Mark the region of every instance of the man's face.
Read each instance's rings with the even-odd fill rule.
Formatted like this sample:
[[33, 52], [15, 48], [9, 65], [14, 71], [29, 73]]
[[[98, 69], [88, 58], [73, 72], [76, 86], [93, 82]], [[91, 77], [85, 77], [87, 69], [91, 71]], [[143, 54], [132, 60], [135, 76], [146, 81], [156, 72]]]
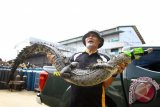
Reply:
[[100, 41], [94, 33], [89, 33], [85, 40], [86, 46], [87, 48], [91, 48], [89, 47], [94, 48], [98, 48], [98, 47], [100, 43]]

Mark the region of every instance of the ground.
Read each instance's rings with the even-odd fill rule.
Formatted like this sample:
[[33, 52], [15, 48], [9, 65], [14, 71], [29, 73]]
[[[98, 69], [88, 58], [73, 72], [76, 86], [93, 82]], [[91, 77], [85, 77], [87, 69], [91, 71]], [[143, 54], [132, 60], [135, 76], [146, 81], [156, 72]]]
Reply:
[[33, 91], [29, 91], [25, 90], [19, 91], [13, 90], [12, 92], [8, 90], [0, 90], [0, 107], [49, 107], [47, 106], [46, 105], [37, 103], [36, 98], [37, 93]]

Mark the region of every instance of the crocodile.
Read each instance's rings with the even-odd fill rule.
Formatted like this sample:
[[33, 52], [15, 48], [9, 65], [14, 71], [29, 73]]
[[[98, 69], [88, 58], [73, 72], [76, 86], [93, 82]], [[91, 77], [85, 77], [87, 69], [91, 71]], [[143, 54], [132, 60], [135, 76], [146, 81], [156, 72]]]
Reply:
[[[127, 67], [129, 63], [130, 64], [133, 59], [137, 59], [141, 56], [149, 53], [152, 52], [152, 48], [148, 48], [147, 50], [143, 50], [142, 48], [137, 48], [129, 51], [125, 51], [121, 53], [116, 56], [115, 56], [107, 62], [99, 62], [90, 66], [84, 70], [78, 68], [78, 62], [72, 62], [68, 65], [63, 68], [60, 72], [60, 76], [68, 82], [79, 86], [91, 86], [96, 85], [105, 81], [111, 77], [112, 75], [117, 74], [122, 71], [119, 71], [119, 65], [120, 67], [123, 63], [123, 66]], [[137, 52], [138, 51], [140, 52]]]
[[[119, 54], [118, 56], [112, 59], [105, 63], [106, 62], [103, 62], [97, 63], [88, 67], [87, 69], [83, 70], [78, 68], [78, 63], [76, 62], [70, 62], [69, 58], [65, 57], [58, 48], [57, 48], [53, 45], [46, 44], [42, 43], [35, 43], [30, 46], [25, 47], [17, 56], [11, 69], [12, 73], [10, 77], [10, 79], [14, 79], [13, 78], [14, 73], [19, 65], [19, 64], [23, 63], [26, 59], [36, 54], [40, 53], [46, 55], [49, 53], [53, 55], [54, 56], [52, 60], [54, 60], [52, 63], [60, 73], [60, 77], [61, 77], [66, 81], [73, 84], [80, 86], [91, 86], [96, 85], [106, 80], [112, 76], [112, 75], [117, 73], [118, 71], [118, 65], [122, 63], [126, 63], [126, 66], [131, 62], [132, 58], [128, 55], [124, 53]], [[51, 60], [50, 58], [49, 60]]]
[[64, 67], [69, 63], [69, 59], [62, 54], [61, 51], [52, 44], [49, 44], [41, 42], [36, 42], [34, 43], [29, 46], [24, 47], [21, 51], [13, 61], [14, 63], [13, 62], [11, 69], [11, 73], [8, 81], [9, 83], [9, 81], [14, 79], [14, 74], [16, 71], [16, 70], [21, 63], [22, 63], [27, 59], [37, 54], [40, 54], [47, 55], [47, 53], [51, 53], [53, 54], [55, 59], [55, 63], [54, 64], [57, 70], [60, 71], [61, 71], [63, 67]]

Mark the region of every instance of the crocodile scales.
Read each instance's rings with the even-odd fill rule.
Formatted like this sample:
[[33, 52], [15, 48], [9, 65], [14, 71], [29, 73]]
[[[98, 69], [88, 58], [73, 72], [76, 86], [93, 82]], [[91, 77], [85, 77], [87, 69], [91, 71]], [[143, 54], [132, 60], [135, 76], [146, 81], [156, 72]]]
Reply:
[[21, 51], [17, 56], [12, 67], [12, 72], [11, 77], [13, 77], [13, 74], [16, 70], [20, 63], [23, 63], [24, 61], [25, 60], [31, 56], [37, 54], [37, 53], [41, 53], [45, 55], [47, 55], [47, 53], [50, 53], [54, 55], [54, 64], [58, 72], [59, 71], [60, 73], [62, 78], [67, 81], [73, 84], [80, 86], [91, 86], [96, 85], [108, 79], [109, 78], [118, 71], [118, 67], [117, 65], [124, 62], [128, 64], [131, 62], [131, 58], [125, 54], [119, 54], [117, 57], [110, 60], [106, 63], [102, 62], [103, 63], [97, 63], [92, 66], [91, 66], [85, 70], [79, 69], [75, 67], [75, 68], [66, 72], [65, 70], [64, 70], [66, 66], [77, 66], [77, 63], [75, 62], [70, 62], [55, 46], [47, 44], [41, 43], [35, 43], [30, 46], [28, 46]]
[[[69, 61], [66, 57], [62, 55], [62, 53], [56, 48], [52, 45], [41, 42], [35, 42], [37, 43], [33, 43], [31, 46], [27, 46], [21, 50], [21, 51], [17, 56], [15, 60], [14, 58], [14, 62], [12, 66], [11, 71], [12, 71], [10, 75], [9, 81], [14, 79], [14, 74], [16, 71], [17, 67], [27, 59], [34, 55], [39, 54], [47, 55], [47, 53], [52, 53], [55, 57], [56, 60], [54, 64], [57, 70], [60, 71]], [[67, 59], [68, 61], [66, 61]], [[66, 63], [64, 62], [68, 62]]]

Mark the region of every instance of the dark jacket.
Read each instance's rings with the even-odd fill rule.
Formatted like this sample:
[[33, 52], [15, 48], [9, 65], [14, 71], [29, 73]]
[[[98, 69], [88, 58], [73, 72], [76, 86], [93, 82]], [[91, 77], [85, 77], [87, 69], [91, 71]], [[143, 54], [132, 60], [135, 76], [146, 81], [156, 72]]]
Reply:
[[[81, 87], [83, 86], [77, 86], [73, 84], [71, 84], [71, 97], [69, 107], [104, 107], [105, 103], [105, 93], [103, 85], [103, 83], [100, 83], [100, 84], [93, 86]], [[79, 62], [79, 68], [81, 69], [85, 69], [90, 65], [97, 63], [97, 60], [103, 60], [108, 61], [109, 59], [109, 57], [103, 54], [101, 54], [97, 52], [93, 54], [89, 55], [89, 54], [85, 52], [80, 52], [82, 53], [77, 53], [72, 56], [71, 61], [74, 61]]]

